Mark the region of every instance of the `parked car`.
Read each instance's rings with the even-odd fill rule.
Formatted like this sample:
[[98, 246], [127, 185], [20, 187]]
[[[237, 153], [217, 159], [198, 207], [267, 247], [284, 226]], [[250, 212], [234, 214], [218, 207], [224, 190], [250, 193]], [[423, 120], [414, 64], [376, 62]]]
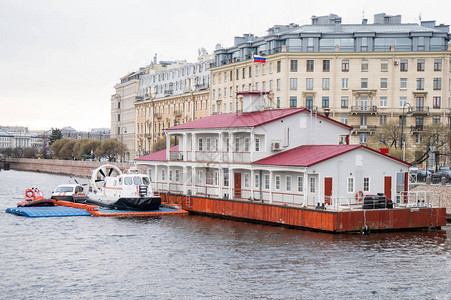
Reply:
[[426, 175], [426, 170], [422, 170], [417, 168], [411, 168], [409, 171], [409, 173], [412, 179], [411, 181], [414, 182], [425, 182], [427, 176], [431, 176], [432, 174], [429, 170]]
[[441, 182], [441, 178], [444, 177], [446, 178], [446, 182], [449, 183], [451, 183], [451, 170], [439, 170], [433, 174], [431, 179], [432, 183], [439, 183]]

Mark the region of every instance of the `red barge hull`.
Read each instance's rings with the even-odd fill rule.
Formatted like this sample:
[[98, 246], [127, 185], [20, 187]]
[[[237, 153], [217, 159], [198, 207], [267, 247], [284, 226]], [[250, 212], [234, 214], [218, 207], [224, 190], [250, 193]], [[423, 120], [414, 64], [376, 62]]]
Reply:
[[339, 211], [316, 209], [294, 207], [245, 201], [240, 201], [193, 196], [189, 197], [177, 194], [161, 194], [162, 201], [171, 204], [181, 205], [181, 208], [192, 213], [202, 214], [226, 218], [230, 218], [255, 222], [288, 226], [333, 233], [358, 232], [366, 225], [371, 231], [391, 231], [427, 229], [431, 227], [439, 228], [446, 225], [446, 208], [416, 208], [373, 209], [359, 210]]

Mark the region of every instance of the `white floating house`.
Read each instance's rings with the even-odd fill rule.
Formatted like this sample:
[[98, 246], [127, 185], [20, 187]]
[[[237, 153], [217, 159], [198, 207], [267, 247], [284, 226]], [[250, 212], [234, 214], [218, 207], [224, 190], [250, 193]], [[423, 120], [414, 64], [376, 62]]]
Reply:
[[[244, 112], [214, 115], [169, 128], [166, 133], [168, 149], [136, 159], [137, 163], [147, 167], [155, 191], [223, 199], [256, 200], [277, 204], [298, 204], [304, 206], [315, 206], [319, 203], [332, 204], [358, 204], [360, 196], [355, 197], [360, 191], [364, 194], [384, 193], [388, 199], [395, 199], [397, 173], [407, 173], [409, 164], [361, 145], [348, 145], [352, 127], [302, 108], [271, 110], [260, 110], [264, 106], [264, 96], [259, 92], [242, 92]], [[171, 137], [175, 137], [179, 145], [169, 148], [169, 142]]]

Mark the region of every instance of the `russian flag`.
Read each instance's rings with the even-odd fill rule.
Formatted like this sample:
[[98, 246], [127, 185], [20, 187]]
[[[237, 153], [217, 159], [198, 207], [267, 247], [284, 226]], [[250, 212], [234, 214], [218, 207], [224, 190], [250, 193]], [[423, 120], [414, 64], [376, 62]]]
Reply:
[[266, 62], [266, 58], [261, 56], [254, 56], [254, 62], [257, 63], [264, 63]]

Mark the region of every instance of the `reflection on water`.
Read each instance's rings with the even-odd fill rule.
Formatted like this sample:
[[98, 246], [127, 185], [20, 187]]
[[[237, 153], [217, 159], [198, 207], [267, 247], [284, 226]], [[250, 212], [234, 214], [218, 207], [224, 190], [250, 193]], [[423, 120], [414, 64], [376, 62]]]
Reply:
[[217, 299], [244, 298], [281, 299], [351, 298], [450, 299], [449, 288], [451, 284], [451, 226], [432, 232], [377, 233], [364, 236], [357, 234], [343, 234], [335, 235], [197, 216], [164, 216], [157, 218], [107, 218], [85, 217], [53, 218], [26, 218], [4, 213], [5, 208], [14, 206], [21, 199], [26, 188], [33, 186], [40, 188], [46, 196], [58, 185], [67, 181], [68, 177], [27, 172], [1, 171], [0, 176], [0, 232], [1, 240], [0, 281], [4, 287], [1, 298], [17, 299], [28, 298], [78, 299], [83, 298], [121, 298], [196, 299], [200, 298]]

